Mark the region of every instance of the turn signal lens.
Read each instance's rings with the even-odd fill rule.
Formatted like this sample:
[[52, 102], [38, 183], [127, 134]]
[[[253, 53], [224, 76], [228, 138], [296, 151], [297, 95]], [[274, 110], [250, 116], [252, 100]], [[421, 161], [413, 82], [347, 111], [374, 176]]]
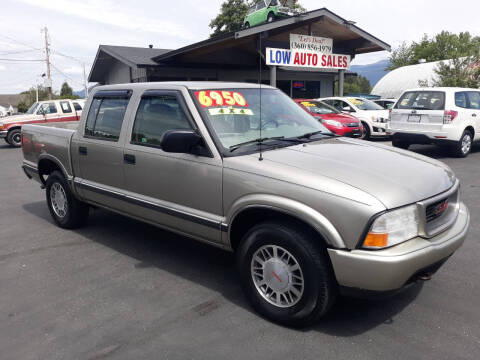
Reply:
[[373, 233], [369, 232], [364, 242], [364, 246], [366, 247], [373, 248], [382, 248], [387, 246], [388, 244], [388, 234], [386, 233], [381, 234], [375, 233]]

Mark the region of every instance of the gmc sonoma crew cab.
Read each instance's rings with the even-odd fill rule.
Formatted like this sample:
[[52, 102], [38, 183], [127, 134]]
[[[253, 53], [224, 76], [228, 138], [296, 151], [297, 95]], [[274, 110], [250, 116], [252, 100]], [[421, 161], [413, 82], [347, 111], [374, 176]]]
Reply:
[[26, 124], [41, 124], [61, 122], [78, 121], [80, 118], [84, 104], [84, 100], [74, 100], [62, 99], [60, 100], [50, 100], [37, 102], [33, 104], [25, 114], [10, 116], [0, 119], [0, 138], [4, 138], [7, 143], [13, 147], [21, 147], [21, 127]]
[[462, 245], [469, 225], [469, 211], [459, 199], [459, 182], [451, 170], [441, 162], [400, 149], [336, 136], [279, 90], [272, 87], [238, 83], [204, 82], [171, 82], [98, 86], [89, 97], [77, 131], [34, 125], [23, 126], [24, 172], [46, 188], [46, 199], [51, 216], [61, 228], [75, 228], [85, 224], [91, 206], [101, 207], [208, 243], [235, 252], [244, 290], [256, 310], [273, 320], [292, 325], [308, 324], [327, 312], [339, 291], [359, 291], [388, 292], [397, 290], [421, 277], [427, 278]]

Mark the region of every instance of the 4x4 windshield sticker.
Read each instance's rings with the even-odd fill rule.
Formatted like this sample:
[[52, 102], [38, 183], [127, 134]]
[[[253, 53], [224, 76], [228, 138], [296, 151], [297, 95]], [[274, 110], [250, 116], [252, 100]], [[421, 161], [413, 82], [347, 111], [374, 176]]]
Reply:
[[237, 108], [229, 107], [231, 108], [212, 108], [208, 109], [209, 114], [213, 116], [218, 115], [242, 115], [253, 116], [254, 114], [252, 110], [251, 109]]
[[224, 91], [219, 91], [207, 90], [205, 91], [199, 91], [195, 92], [195, 96], [196, 96], [201, 106], [204, 108], [220, 106], [234, 106], [247, 107], [249, 106], [244, 96], [240, 92]]
[[358, 99], [352, 98], [349, 99], [352, 104], [357, 105], [362, 105], [364, 102]]
[[302, 105], [306, 107], [316, 107], [316, 105], [310, 102], [301, 102]]

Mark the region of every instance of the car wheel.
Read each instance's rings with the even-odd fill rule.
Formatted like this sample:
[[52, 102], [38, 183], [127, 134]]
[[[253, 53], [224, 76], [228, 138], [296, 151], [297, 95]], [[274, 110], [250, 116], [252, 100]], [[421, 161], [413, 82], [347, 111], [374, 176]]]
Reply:
[[19, 129], [14, 129], [9, 132], [6, 139], [9, 144], [14, 147], [21, 147], [22, 143], [21, 142], [21, 130]]
[[274, 13], [270, 12], [267, 17], [267, 22], [270, 23], [274, 21], [275, 20], [275, 16]]
[[246, 29], [250, 28], [250, 24], [247, 22], [246, 24], [245, 22], [244, 28]]
[[54, 171], [49, 176], [46, 182], [46, 198], [49, 210], [52, 217], [59, 227], [69, 229], [79, 228], [85, 224], [88, 217], [89, 211], [88, 205], [78, 200], [71, 191], [69, 186], [64, 176], [58, 171]]
[[367, 140], [369, 140], [371, 136], [370, 129], [367, 123], [362, 123], [362, 127], [363, 127], [362, 133], [360, 137], [360, 139]]
[[4, 140], [8, 145], [11, 145], [9, 142], [7, 137], [5, 137]]
[[471, 151], [473, 139], [473, 135], [472, 134], [469, 130], [465, 130], [462, 135], [460, 139], [454, 146], [454, 152], [457, 157], [463, 158], [468, 156]]
[[335, 300], [337, 292], [337, 286], [325, 247], [320, 244], [314, 244], [312, 240], [312, 234], [295, 225], [273, 222], [267, 222], [255, 226], [246, 234], [237, 252], [237, 262], [244, 290], [253, 307], [261, 314], [273, 321], [291, 326], [305, 326], [311, 324], [328, 312]]
[[409, 148], [410, 144], [407, 142], [393, 139], [392, 142], [392, 146], [395, 147], [407, 150]]

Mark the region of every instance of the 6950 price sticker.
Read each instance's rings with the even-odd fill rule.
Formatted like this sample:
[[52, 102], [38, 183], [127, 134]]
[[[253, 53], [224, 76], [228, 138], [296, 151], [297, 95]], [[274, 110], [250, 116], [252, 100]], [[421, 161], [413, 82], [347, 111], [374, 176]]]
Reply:
[[214, 106], [235, 106], [248, 107], [248, 103], [242, 94], [238, 92], [226, 91], [213, 91], [208, 90], [204, 91], [199, 91], [195, 92], [195, 96], [196, 96], [199, 102], [202, 107], [206, 108]]

